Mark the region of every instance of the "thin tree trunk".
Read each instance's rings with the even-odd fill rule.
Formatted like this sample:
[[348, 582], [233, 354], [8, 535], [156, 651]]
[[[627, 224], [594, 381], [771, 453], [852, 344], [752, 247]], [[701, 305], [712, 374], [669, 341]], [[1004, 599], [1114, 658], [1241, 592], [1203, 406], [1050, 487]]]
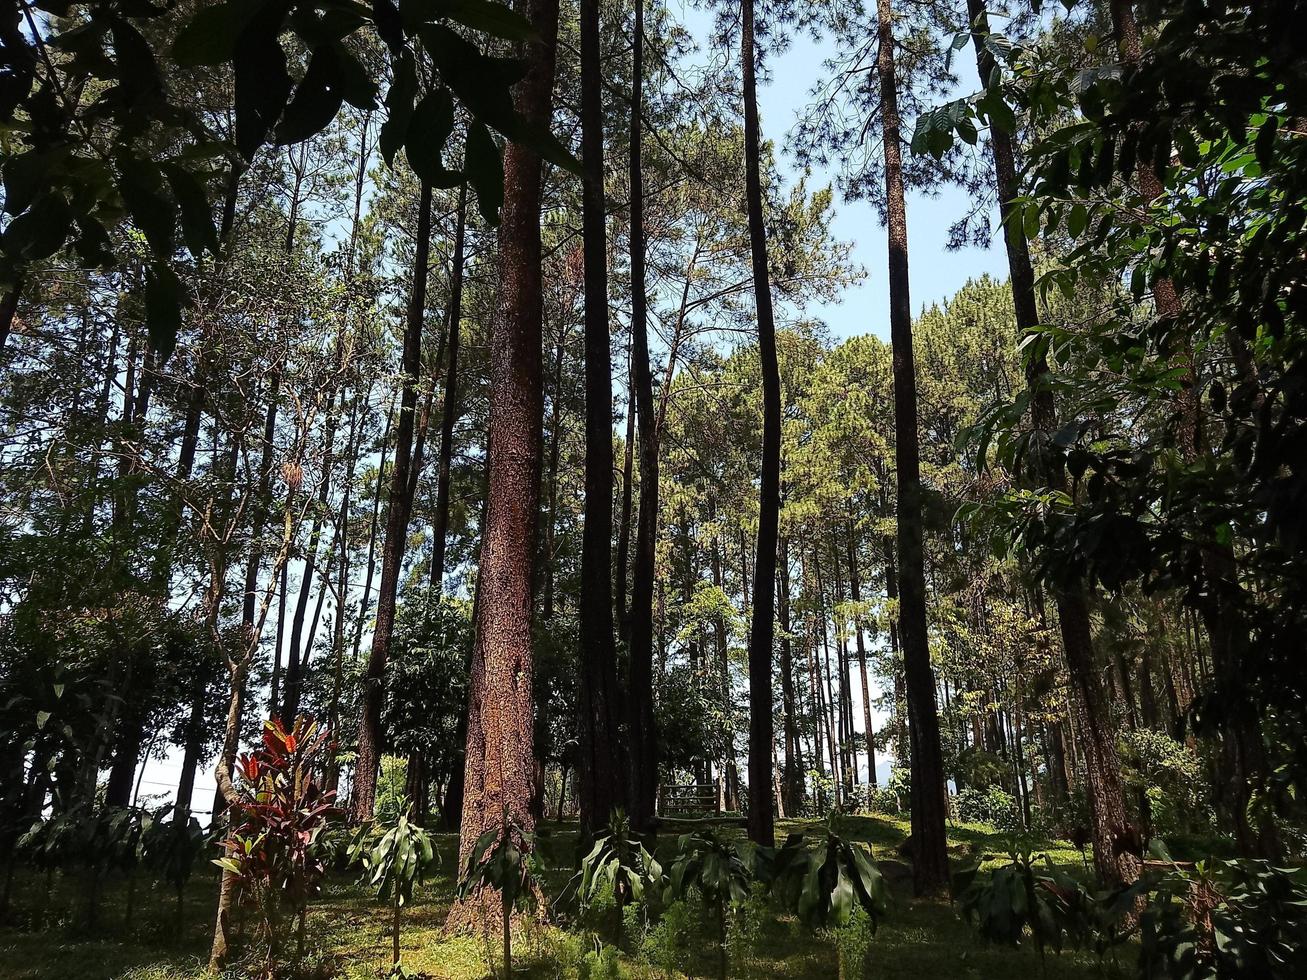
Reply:
[[804, 786], [802, 755], [797, 733], [796, 714], [797, 709], [794, 686], [790, 610], [790, 588], [788, 538], [782, 535], [778, 543], [778, 591], [777, 596], [778, 616], [782, 634], [780, 642], [780, 667], [782, 687], [782, 710], [784, 739], [782, 781], [786, 811], [791, 815], [797, 814], [801, 806]]
[[[275, 558], [269, 582], [257, 604], [254, 621], [243, 630], [241, 650], [228, 658], [227, 665], [230, 681], [230, 693], [223, 742], [215, 772], [218, 796], [229, 806], [239, 801], [231, 776], [238, 746], [248, 670], [258, 649], [261, 634], [273, 596], [274, 584], [289, 557], [296, 517], [289, 505], [285, 509], [280, 548]], [[218, 906], [208, 968], [210, 973], [220, 973], [225, 967], [230, 950], [231, 908], [237, 886], [237, 876], [224, 868], [221, 880]], [[211, 635], [214, 642], [219, 642], [216, 614], [211, 620]]]
[[376, 567], [376, 544], [378, 535], [382, 496], [385, 483], [387, 459], [391, 442], [390, 436], [394, 427], [397, 398], [392, 397], [382, 441], [374, 495], [368, 543], [368, 552], [363, 593], [360, 599], [358, 617], [355, 627], [352, 649], [352, 657], [356, 662], [359, 658], [362, 636], [370, 602], [372, 588]]
[[[1095, 671], [1088, 602], [1084, 588], [1065, 588], [1054, 594], [1072, 694], [1072, 705], [1088, 744], [1087, 769], [1096, 870], [1106, 883], [1121, 884], [1133, 881], [1140, 869], [1136, 858], [1119, 850], [1119, 841], [1125, 838], [1127, 823], [1118, 761], [1105, 698]], [[1017, 327], [1022, 337], [1039, 323], [1034, 282], [1034, 273], [1025, 236], [1012, 212], [1019, 191], [1012, 134], [993, 126], [991, 141]], [[1047, 383], [1048, 365], [1044, 357], [1031, 358], [1026, 369], [1027, 383], [1032, 393], [1032, 422], [1038, 430], [1051, 434], [1057, 430], [1057, 413], [1053, 394]], [[988, 78], [994, 62], [982, 38], [989, 30], [983, 0], [967, 0], [975, 38], [978, 68], [982, 78]], [[1052, 467], [1043, 475], [1051, 487], [1058, 490], [1063, 482], [1061, 469]]]
[[408, 305], [401, 367], [403, 375], [399, 415], [387, 508], [387, 518], [378, 596], [377, 617], [363, 682], [356, 765], [351, 804], [352, 818], [360, 823], [372, 818], [383, 737], [381, 726], [384, 674], [389, 655], [412, 500], [412, 487], [409, 479], [417, 405], [417, 389], [421, 367], [421, 337], [425, 311], [429, 258], [432, 187], [424, 181], [420, 190], [410, 300]]
[[556, 343], [554, 347], [553, 370], [551, 377], [552, 388], [546, 485], [547, 502], [543, 552], [544, 570], [544, 581], [542, 607], [542, 619], [549, 620], [553, 617], [555, 605], [555, 562], [554, 545], [557, 508], [558, 474], [560, 455], [562, 416], [561, 390], [562, 386], [562, 370], [569, 319], [563, 316], [560, 321]]
[[431, 588], [442, 592], [448, 531], [450, 489], [454, 426], [458, 416], [458, 396], [460, 337], [465, 235], [467, 186], [465, 182], [460, 188], [451, 273], [450, 296], [447, 330], [448, 359], [441, 412], [441, 439], [438, 464], [436, 505], [433, 526], [433, 554], [430, 575]]
[[[853, 620], [860, 680], [868, 772], [868, 784], [873, 789], [877, 787], [876, 762], [870, 691], [863, 626], [860, 616], [855, 613]], [[861, 586], [858, 562], [858, 552], [855, 527], [850, 519], [848, 542], [850, 597], [856, 608], [861, 602]]]
[[[632, 826], [638, 830], [648, 830], [654, 817], [658, 779], [657, 734], [653, 698], [653, 656], [654, 638], [653, 601], [659, 508], [659, 428], [655, 413], [647, 328], [646, 253], [642, 159], [644, 0], [636, 0], [633, 43], [629, 181], [631, 194], [630, 219], [632, 330], [632, 369], [639, 448], [640, 493], [629, 613], [628, 710], [627, 717], [631, 773], [630, 809]], [[670, 388], [670, 374], [663, 383]]]
[[608, 321], [607, 251], [603, 152], [604, 148], [599, 0], [580, 0], [581, 139], [584, 174], [582, 183], [584, 276], [585, 419], [584, 520], [582, 537], [578, 698], [579, 724], [577, 778], [582, 833], [593, 832], [604, 826], [621, 797], [615, 753], [617, 684], [612, 592], [613, 464], [611, 344]]
[[774, 737], [772, 685], [775, 577], [780, 496], [781, 396], [763, 209], [761, 177], [761, 141], [756, 88], [754, 0], [742, 0], [741, 56], [745, 126], [745, 182], [763, 394], [763, 424], [758, 523], [753, 588], [753, 604], [749, 644], [750, 719], [748, 773], [749, 781], [748, 831], [750, 839], [761, 846], [774, 846], [773, 800], [770, 786]]
[[[303, 633], [308, 604], [315, 574], [322, 530], [328, 511], [331, 473], [335, 454], [335, 439], [339, 423], [339, 413], [331, 413], [327, 419], [323, 440], [322, 466], [318, 491], [318, 505], [310, 531], [305, 552], [301, 583], [292, 619], [287, 660], [284, 704], [279, 715], [291, 724], [299, 713], [303, 671], [311, 651], [313, 629], [306, 643]], [[338, 374], [342, 368], [343, 338], [338, 338], [336, 363]], [[344, 411], [344, 396], [342, 392], [340, 412]]]
[[626, 401], [626, 424], [621, 482], [621, 499], [617, 535], [618, 542], [615, 557], [614, 584], [618, 634], [623, 642], [629, 643], [628, 577], [632, 531], [636, 418], [634, 367], [628, 366], [628, 391]]
[[927, 639], [916, 385], [909, 286], [908, 246], [891, 0], [877, 0], [878, 42], [877, 71], [880, 91], [888, 223], [890, 308], [895, 410], [895, 453], [898, 487], [898, 544], [900, 602], [899, 631], [903, 651], [910, 726], [912, 769], [912, 819], [914, 887], [919, 894], [940, 892], [949, 886], [946, 840], [947, 805], [933, 676]]

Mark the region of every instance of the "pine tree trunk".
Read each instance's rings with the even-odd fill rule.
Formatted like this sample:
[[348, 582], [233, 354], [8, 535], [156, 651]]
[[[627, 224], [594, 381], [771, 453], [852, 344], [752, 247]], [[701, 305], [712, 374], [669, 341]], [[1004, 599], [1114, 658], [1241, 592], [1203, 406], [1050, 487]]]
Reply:
[[409, 479], [417, 406], [417, 389], [421, 367], [421, 337], [425, 311], [429, 256], [432, 187], [424, 181], [420, 189], [410, 299], [407, 311], [402, 360], [403, 379], [388, 502], [376, 620], [363, 683], [356, 764], [351, 810], [354, 821], [363, 822], [373, 817], [377, 775], [382, 746], [381, 713], [384, 698], [383, 683], [392, 635], [412, 501], [412, 487]]
[[760, 131], [755, 74], [754, 0], [742, 0], [741, 56], [745, 126], [745, 181], [763, 396], [763, 427], [759, 495], [759, 516], [755, 560], [749, 654], [750, 719], [748, 768], [749, 796], [748, 826], [750, 840], [767, 847], [775, 844], [771, 786], [773, 735], [772, 669], [773, 665], [774, 597], [780, 492], [781, 394], [762, 199]]
[[877, 0], [878, 40], [877, 70], [881, 100], [889, 247], [890, 324], [892, 341], [895, 414], [895, 454], [898, 486], [899, 638], [903, 651], [909, 717], [912, 766], [912, 822], [914, 887], [919, 894], [940, 892], [949, 886], [945, 822], [948, 815], [933, 675], [927, 639], [916, 385], [909, 290], [907, 229], [891, 0]]
[[448, 531], [450, 488], [454, 426], [458, 416], [458, 382], [465, 237], [467, 184], [460, 185], [452, 264], [447, 332], [448, 359], [441, 411], [441, 438], [438, 462], [436, 507], [433, 525], [433, 554], [430, 575], [431, 588], [442, 592]]
[[778, 617], [782, 633], [780, 644], [780, 667], [782, 686], [782, 707], [784, 740], [783, 753], [782, 785], [787, 813], [794, 816], [801, 808], [804, 786], [802, 754], [798, 736], [796, 718], [797, 708], [794, 685], [790, 611], [790, 588], [788, 538], [781, 536], [778, 545]]
[[362, 636], [371, 599], [372, 586], [376, 570], [376, 547], [382, 509], [381, 505], [385, 483], [388, 456], [391, 446], [391, 434], [394, 428], [397, 399], [393, 397], [386, 418], [386, 425], [383, 433], [373, 501], [363, 593], [359, 601], [359, 609], [352, 644], [352, 659], [358, 661]]
[[[618, 635], [622, 642], [629, 644], [630, 628], [628, 594], [628, 577], [630, 562], [630, 548], [634, 499], [635, 441], [637, 412], [636, 405], [634, 367], [629, 365], [626, 404], [626, 423], [621, 481], [620, 505], [617, 534], [617, 546], [614, 565], [614, 586]], [[628, 362], [632, 350], [628, 347]]]
[[612, 810], [622, 801], [615, 755], [617, 685], [612, 593], [613, 475], [612, 390], [611, 346], [608, 319], [607, 247], [604, 183], [602, 79], [599, 0], [580, 0], [580, 40], [584, 286], [585, 407], [584, 519], [582, 541], [580, 613], [580, 671], [578, 679], [578, 712], [579, 716], [577, 778], [582, 833], [593, 832], [605, 826]]
[[[658, 778], [657, 737], [653, 698], [653, 600], [659, 507], [659, 428], [655, 414], [652, 375], [648, 343], [642, 155], [643, 69], [643, 0], [635, 4], [630, 131], [630, 220], [632, 331], [632, 358], [638, 432], [640, 489], [629, 617], [628, 712], [627, 717], [631, 772], [630, 810], [632, 826], [638, 830], [649, 830], [655, 813]], [[663, 383], [670, 388], [670, 374]]]
[[[1106, 883], [1118, 884], [1132, 882], [1138, 873], [1138, 860], [1118, 850], [1118, 841], [1123, 840], [1127, 825], [1120, 771], [1107, 704], [1096, 674], [1087, 596], [1083, 587], [1061, 589], [1055, 597], [1074, 710], [1087, 741], [1087, 772], [1096, 870]], [[993, 126], [991, 134], [998, 197], [1003, 226], [1018, 333], [1022, 336], [1039, 324], [1033, 268], [1027, 242], [1019, 223], [1010, 216], [1019, 190], [1012, 134]], [[1047, 383], [1048, 365], [1042, 356], [1031, 359], [1026, 367], [1027, 383], [1032, 393], [1032, 422], [1039, 431], [1050, 434], [1058, 429], [1054, 396]], [[993, 68], [993, 60], [982, 39], [989, 29], [983, 0], [967, 0], [974, 33], [978, 72], [987, 79]], [[1051, 470], [1043, 476], [1054, 490], [1063, 485], [1061, 469]]]
[[[322, 468], [318, 490], [318, 504], [306, 546], [301, 582], [292, 620], [287, 661], [284, 703], [279, 716], [292, 725], [299, 712], [303, 670], [311, 652], [312, 630], [308, 642], [304, 642], [303, 632], [313, 580], [317, 567], [317, 555], [321, 540], [321, 534], [327, 513], [330, 490], [330, 477], [334, 459], [335, 438], [339, 422], [339, 414], [331, 413], [327, 421], [323, 441]], [[337, 357], [337, 370], [341, 368], [340, 353]], [[342, 343], [338, 340], [338, 351]]]
[[[511, 141], [504, 150], [505, 195], [500, 230], [500, 307], [491, 332], [491, 397], [487, 455], [488, 482], [470, 696], [459, 860], [465, 860], [478, 836], [508, 819], [527, 832], [533, 828], [534, 748], [532, 626], [532, 577], [537, 527], [543, 414], [541, 377], [542, 297], [540, 213], [543, 168], [537, 152]], [[514, 88], [514, 106], [529, 125], [547, 127], [551, 114], [558, 18], [557, 0], [520, 0], [516, 7], [533, 25], [539, 37], [526, 48], [526, 75]], [[452, 908], [446, 928], [463, 928], [478, 925], [493, 898], [485, 895]]]
[[[877, 787], [876, 763], [871, 700], [863, 626], [859, 616], [855, 615], [854, 625], [861, 691], [868, 771], [868, 784], [873, 789]], [[848, 540], [848, 550], [850, 597], [855, 606], [861, 602], [861, 583], [858, 562], [858, 552], [855, 529], [850, 521]]]

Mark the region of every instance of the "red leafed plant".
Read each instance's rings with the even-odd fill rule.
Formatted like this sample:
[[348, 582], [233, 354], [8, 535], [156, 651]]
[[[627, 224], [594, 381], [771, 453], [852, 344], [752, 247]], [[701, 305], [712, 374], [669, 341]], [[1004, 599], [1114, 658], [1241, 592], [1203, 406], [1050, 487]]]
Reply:
[[261, 747], [238, 758], [237, 802], [233, 804], [230, 831], [223, 843], [224, 856], [214, 862], [237, 876], [244, 902], [256, 909], [266, 944], [266, 974], [270, 976], [280, 958], [286, 925], [292, 918], [297, 922], [297, 960], [303, 955], [305, 911], [308, 899], [317, 893], [326, 866], [317, 842], [337, 812], [334, 791], [323, 789], [315, 772], [315, 763], [329, 742], [329, 732], [300, 716], [289, 731], [276, 719], [265, 722]]

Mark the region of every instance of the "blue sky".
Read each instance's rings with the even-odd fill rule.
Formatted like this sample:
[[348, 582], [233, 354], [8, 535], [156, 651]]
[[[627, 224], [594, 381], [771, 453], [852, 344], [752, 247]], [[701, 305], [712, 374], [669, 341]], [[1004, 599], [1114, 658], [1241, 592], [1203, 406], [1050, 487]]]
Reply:
[[[1008, 275], [1000, 238], [988, 249], [966, 248], [956, 252], [945, 251], [949, 226], [970, 207], [968, 194], [949, 186], [933, 198], [910, 194], [907, 204], [909, 229], [910, 283], [913, 312], [952, 295], [969, 279], [987, 273], [1003, 279]], [[842, 201], [837, 190], [833, 231], [842, 240], [853, 243], [853, 258], [868, 272], [864, 281], [846, 290], [842, 302], [811, 306], [807, 312], [824, 320], [838, 339], [870, 333], [888, 339], [888, 312], [886, 234], [869, 204]], [[813, 41], [806, 33], [796, 31], [787, 50], [778, 55], [768, 55], [768, 79], [760, 79], [759, 98], [763, 136], [777, 145], [780, 169], [788, 178], [799, 175], [792, 156], [785, 149], [800, 112], [808, 106], [813, 85], [827, 76], [823, 63], [830, 47]], [[954, 62], [959, 76], [958, 94], [969, 93], [979, 87], [966, 49]], [[702, 12], [676, 11], [700, 38], [706, 36], [699, 28]], [[810, 180], [810, 187], [832, 181], [835, 174], [816, 171]], [[997, 229], [997, 214], [991, 216], [991, 226]]]

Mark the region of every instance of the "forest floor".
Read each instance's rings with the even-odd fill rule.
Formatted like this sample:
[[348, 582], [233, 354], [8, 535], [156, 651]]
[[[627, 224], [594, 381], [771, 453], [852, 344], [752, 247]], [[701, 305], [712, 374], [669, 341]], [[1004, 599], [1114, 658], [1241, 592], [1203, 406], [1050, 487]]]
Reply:
[[[17, 878], [9, 922], [0, 927], [0, 977], [4, 980], [170, 980], [203, 976], [216, 894], [216, 877], [207, 873], [188, 884], [183, 919], [178, 923], [175, 894], [164, 885], [137, 884], [132, 925], [125, 924], [126, 883], [107, 883], [99, 900], [98, 929], [88, 930], [83, 919], [88, 889], [80, 878], [56, 876], [47, 907], [44, 876]], [[898, 853], [907, 835], [906, 821], [880, 816], [843, 818], [840, 832], [870, 844], [892, 889], [892, 908], [872, 940], [870, 977], [932, 980], [1123, 977], [1133, 973], [1129, 949], [1103, 962], [1091, 953], [1050, 954], [1043, 963], [1034, 948], [1015, 950], [985, 945], [947, 900], [912, 899], [909, 869]], [[716, 976], [718, 959], [711, 930], [692, 921], [689, 948], [674, 947], [665, 932], [627, 937], [618, 975], [581, 962], [595, 944], [580, 928], [533, 927], [515, 941], [515, 976], [539, 978], [570, 976], [665, 978]], [[329, 877], [321, 896], [311, 904], [307, 920], [309, 959], [320, 967], [320, 975], [355, 979], [384, 977], [390, 965], [390, 911], [349, 877]], [[402, 912], [402, 962], [408, 973], [452, 980], [482, 980], [499, 957], [494, 937], [445, 937], [441, 928], [453, 897], [456, 835], [439, 835], [441, 867]], [[838, 975], [835, 936], [811, 933], [792, 918], [762, 910], [732, 937], [730, 976], [814, 980]], [[951, 826], [949, 851], [959, 863], [977, 856], [990, 866], [1006, 861], [1008, 836], [986, 825]], [[1082, 855], [1068, 843], [1045, 841], [1036, 848], [1069, 872], [1082, 873]], [[551, 851], [562, 858], [574, 850], [576, 825], [549, 824]], [[817, 821], [783, 821], [777, 835], [820, 826]], [[562, 891], [569, 873], [561, 869], [548, 880], [551, 897]], [[43, 907], [55, 910], [46, 929], [30, 928]]]

